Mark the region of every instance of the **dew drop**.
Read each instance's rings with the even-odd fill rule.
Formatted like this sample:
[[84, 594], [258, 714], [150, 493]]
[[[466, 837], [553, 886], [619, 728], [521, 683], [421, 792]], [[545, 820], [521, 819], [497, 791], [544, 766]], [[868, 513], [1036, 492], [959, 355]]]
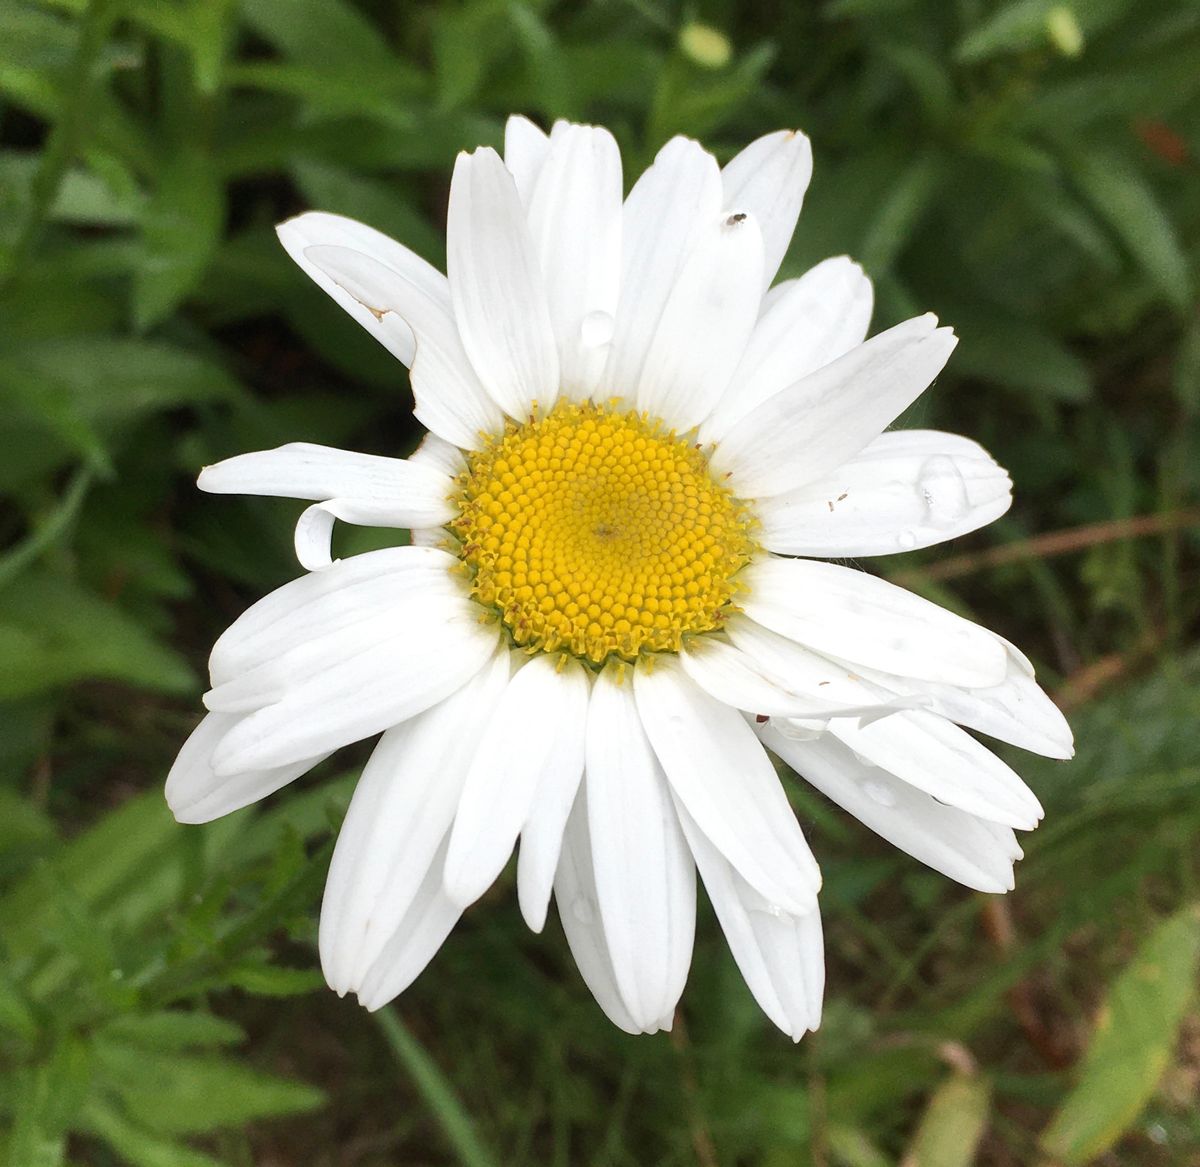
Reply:
[[917, 478], [917, 489], [924, 504], [928, 520], [936, 527], [950, 528], [971, 509], [965, 480], [952, 459], [943, 455], [934, 455], [923, 464]]
[[614, 319], [611, 314], [602, 310], [598, 310], [590, 313], [583, 318], [580, 327], [580, 337], [584, 346], [594, 348], [609, 344], [612, 338], [614, 329]]
[[910, 550], [916, 547], [917, 541], [917, 537], [913, 531], [902, 531], [897, 536], [897, 543], [900, 548], [904, 550]]
[[863, 787], [864, 792], [871, 799], [878, 804], [885, 807], [894, 807], [897, 800], [893, 789], [877, 781], [867, 781]]

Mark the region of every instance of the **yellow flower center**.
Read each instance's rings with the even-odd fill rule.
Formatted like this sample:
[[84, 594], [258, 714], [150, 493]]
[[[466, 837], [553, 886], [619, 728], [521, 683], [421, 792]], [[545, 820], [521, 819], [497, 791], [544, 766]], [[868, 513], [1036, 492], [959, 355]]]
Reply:
[[470, 572], [472, 596], [499, 615], [516, 645], [549, 652], [566, 651], [598, 665], [610, 657], [636, 661], [640, 654], [679, 650], [686, 636], [717, 629], [731, 612], [737, 574], [754, 553], [748, 509], [711, 476], [704, 453], [651, 418], [602, 406], [561, 402], [548, 414], [521, 425], [512, 424], [482, 450], [470, 455], [457, 498], [460, 514], [449, 526], [461, 542], [460, 556]]

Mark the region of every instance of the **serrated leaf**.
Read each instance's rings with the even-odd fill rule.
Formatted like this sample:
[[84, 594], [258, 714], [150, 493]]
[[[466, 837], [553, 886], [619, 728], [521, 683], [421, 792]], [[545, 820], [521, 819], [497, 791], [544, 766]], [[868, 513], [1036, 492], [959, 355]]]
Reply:
[[1148, 276], [1173, 306], [1182, 311], [1188, 307], [1191, 299], [1191, 282], [1185, 253], [1172, 223], [1153, 190], [1140, 174], [1120, 157], [1099, 152], [1091, 152], [1076, 158], [1072, 172], [1082, 194], [1113, 230]]
[[173, 838], [178, 830], [157, 789], [132, 799], [101, 817], [93, 826], [65, 845], [46, 864], [0, 898], [0, 931], [11, 954], [24, 955], [36, 949], [43, 938], [40, 906], [44, 900], [47, 879], [65, 888], [84, 910], [93, 913], [126, 882], [136, 877]]
[[106, 1089], [119, 1098], [132, 1121], [159, 1135], [200, 1133], [235, 1126], [254, 1119], [301, 1113], [321, 1106], [325, 1097], [317, 1088], [257, 1071], [234, 1059], [208, 1055], [191, 1056], [106, 1044], [96, 1049], [98, 1073]]
[[956, 1074], [939, 1085], [930, 1098], [910, 1147], [902, 1162], [902, 1167], [970, 1167], [975, 1161], [976, 1150], [987, 1124], [990, 1108], [990, 1087], [985, 1079]]
[[209, 1013], [198, 1011], [165, 1010], [147, 1014], [130, 1014], [115, 1018], [97, 1030], [97, 1041], [159, 1051], [178, 1051], [235, 1044], [244, 1040], [245, 1034], [241, 1027], [233, 1022]]
[[1130, 965], [1114, 981], [1101, 1008], [1075, 1086], [1060, 1107], [1041, 1139], [1043, 1149], [1071, 1167], [1088, 1163], [1112, 1146], [1135, 1122], [1169, 1064], [1179, 1026], [1196, 991], [1196, 979], [1200, 958], [1200, 906], [1193, 905], [1160, 924], [1143, 944]]

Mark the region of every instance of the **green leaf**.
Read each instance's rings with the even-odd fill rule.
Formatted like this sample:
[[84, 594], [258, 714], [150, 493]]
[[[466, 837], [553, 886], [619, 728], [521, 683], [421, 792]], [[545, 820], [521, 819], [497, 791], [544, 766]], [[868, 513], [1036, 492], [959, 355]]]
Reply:
[[42, 116], [51, 115], [57, 110], [75, 48], [76, 30], [72, 23], [23, 3], [0, 4], [0, 43], [5, 46], [0, 58], [0, 94]]
[[0, 968], [0, 1032], [9, 1034], [31, 1043], [35, 1040], [39, 1032], [38, 1022], [25, 996], [4, 969]]
[[0, 354], [0, 389], [7, 390], [13, 411], [42, 422], [87, 454], [104, 460], [102, 434], [149, 411], [174, 407], [180, 404], [235, 396], [237, 385], [220, 366], [202, 356], [162, 342], [101, 335], [74, 335], [31, 344]]
[[1114, 981], [1097, 1017], [1095, 1029], [1081, 1067], [1078, 1083], [1064, 1101], [1041, 1139], [1044, 1150], [1070, 1166], [1088, 1163], [1111, 1147], [1133, 1124], [1153, 1093], [1172, 1056], [1178, 1028], [1194, 995], [1200, 956], [1200, 906], [1191, 906], [1165, 921], [1145, 941], [1132, 962]]
[[161, 37], [182, 46], [191, 54], [198, 90], [205, 95], [215, 94], [219, 89], [228, 33], [228, 19], [235, 0], [186, 0], [170, 4], [155, 0], [126, 0], [129, 17]]
[[988, 18], [974, 28], [960, 41], [955, 50], [956, 59], [966, 62], [975, 61], [989, 57], [1001, 52], [1026, 49], [1045, 43], [1045, 17], [1059, 0], [1017, 0], [1000, 7]]
[[434, 59], [439, 108], [443, 110], [458, 108], [476, 96], [493, 61], [512, 50], [512, 28], [507, 16], [507, 5], [500, 0], [474, 0], [461, 6], [442, 6], [437, 11], [434, 32]]
[[197, 681], [190, 667], [174, 650], [158, 642], [141, 624], [112, 604], [64, 577], [32, 569], [5, 586], [0, 614], [0, 701], [36, 694], [82, 678], [102, 677], [126, 682], [162, 692], [180, 694], [195, 692]]
[[107, 1143], [133, 1167], [224, 1167], [223, 1163], [205, 1154], [166, 1139], [159, 1138], [127, 1120], [112, 1106], [95, 1099], [89, 1102], [82, 1118], [87, 1130]]
[[38, 949], [45, 941], [43, 916], [47, 883], [59, 887], [94, 920], [121, 888], [132, 883], [145, 884], [147, 871], [157, 865], [157, 857], [177, 836], [178, 829], [158, 789], [131, 799], [99, 818], [95, 824], [65, 845], [35, 871], [0, 898], [0, 932], [11, 955], [21, 958]]
[[86, 1096], [90, 1079], [90, 1061], [88, 1049], [76, 1039], [70, 1038], [56, 1046], [49, 1060], [40, 1066], [22, 1070], [15, 1075], [15, 1096], [13, 1100], [14, 1125], [8, 1147], [10, 1164], [21, 1167], [57, 1167], [65, 1163], [66, 1137]]
[[1185, 253], [1172, 223], [1153, 190], [1140, 174], [1119, 156], [1093, 151], [1076, 158], [1072, 173], [1083, 195], [1121, 240], [1152, 281], [1176, 309], [1186, 311], [1191, 299], [1191, 283]]
[[904, 1162], [907, 1167], [970, 1167], [975, 1161], [976, 1150], [987, 1124], [990, 1108], [990, 1087], [985, 1079], [956, 1074], [941, 1084], [930, 1098]]
[[143, 259], [135, 274], [133, 301], [134, 320], [140, 329], [146, 329], [169, 315], [199, 282], [219, 242], [224, 216], [222, 187], [211, 158], [196, 149], [186, 149], [167, 161], [158, 172], [158, 185], [145, 209], [142, 222]]
[[415, 197], [405, 198], [398, 184], [371, 179], [353, 171], [310, 159], [303, 159], [293, 163], [292, 172], [298, 186], [309, 203], [324, 210], [357, 219], [397, 239], [437, 266], [444, 265], [444, 244], [441, 235], [415, 207]]
[[959, 305], [945, 307], [945, 322], [954, 326], [962, 341], [952, 363], [955, 373], [971, 375], [1038, 395], [1065, 401], [1085, 400], [1092, 392], [1091, 372], [1087, 364], [1068, 349], [1049, 330], [997, 308]]
[[290, 58], [300, 62], [319, 65], [340, 64], [348, 67], [378, 65], [392, 59], [389, 48], [374, 26], [351, 5], [343, 0], [289, 0], [288, 4], [273, 0], [242, 0], [240, 7], [244, 19], [260, 34]]
[[236, 1044], [244, 1040], [244, 1031], [235, 1023], [208, 1013], [197, 1011], [165, 1010], [141, 1015], [132, 1014], [114, 1018], [97, 1031], [97, 1041], [160, 1051], [177, 1052], [191, 1049]]
[[211, 1055], [190, 1056], [104, 1043], [96, 1048], [98, 1074], [105, 1088], [120, 1099], [131, 1120], [157, 1134], [174, 1135], [206, 1132], [236, 1126], [251, 1120], [305, 1112], [323, 1105], [324, 1095], [316, 1088], [254, 1070], [235, 1060]]
[[864, 236], [858, 256], [865, 270], [873, 277], [886, 273], [909, 240], [913, 232], [930, 205], [943, 177], [943, 165], [936, 155], [926, 154], [915, 159], [900, 173], [895, 175]]
[[250, 964], [230, 970], [226, 978], [229, 984], [255, 995], [270, 997], [287, 997], [308, 994], [322, 987], [325, 982], [321, 973], [315, 969], [294, 968], [264, 964]]

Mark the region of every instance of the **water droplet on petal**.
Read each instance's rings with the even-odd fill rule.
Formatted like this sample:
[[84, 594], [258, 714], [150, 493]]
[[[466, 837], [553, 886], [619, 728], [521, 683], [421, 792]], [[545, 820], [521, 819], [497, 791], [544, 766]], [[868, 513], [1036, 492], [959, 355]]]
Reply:
[[863, 787], [864, 793], [876, 803], [885, 807], [894, 807], [897, 801], [895, 792], [891, 787], [876, 781], [867, 781]]
[[610, 313], [600, 310], [589, 313], [583, 319], [580, 326], [580, 337], [584, 346], [593, 348], [602, 346], [611, 342], [614, 329], [614, 318]]
[[899, 547], [904, 550], [910, 550], [916, 547], [917, 541], [917, 537], [913, 531], [902, 531], [897, 536], [897, 542]]
[[935, 455], [926, 461], [918, 474], [917, 489], [924, 504], [929, 523], [945, 528], [951, 527], [971, 509], [965, 480], [952, 459], [943, 455]]

